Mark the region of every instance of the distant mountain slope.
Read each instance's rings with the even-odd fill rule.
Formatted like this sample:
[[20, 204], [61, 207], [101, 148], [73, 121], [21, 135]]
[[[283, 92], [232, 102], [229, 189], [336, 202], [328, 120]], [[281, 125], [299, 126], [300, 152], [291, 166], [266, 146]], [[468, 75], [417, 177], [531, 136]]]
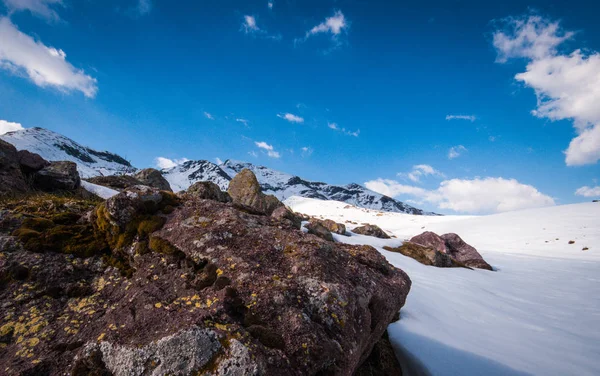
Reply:
[[0, 139], [12, 144], [19, 150], [27, 150], [38, 154], [47, 160], [52, 161], [67, 160], [77, 163], [79, 174], [84, 178], [111, 175], [132, 173], [137, 170], [126, 160], [118, 155], [105, 151], [98, 151], [85, 147], [66, 137], [46, 129], [37, 128], [29, 128], [0, 135]]
[[223, 190], [227, 189], [229, 181], [244, 168], [248, 168], [254, 172], [264, 192], [277, 196], [281, 201], [293, 196], [299, 196], [324, 200], [330, 200], [341, 201], [359, 207], [384, 211], [414, 214], [431, 214], [391, 198], [369, 190], [357, 184], [350, 184], [343, 186], [336, 186], [325, 183], [308, 181], [296, 176], [274, 170], [263, 166], [259, 166], [245, 162], [229, 160], [220, 165], [201, 160], [202, 161], [190, 161], [162, 172], [175, 191], [186, 189], [195, 182], [206, 180], [214, 182]]

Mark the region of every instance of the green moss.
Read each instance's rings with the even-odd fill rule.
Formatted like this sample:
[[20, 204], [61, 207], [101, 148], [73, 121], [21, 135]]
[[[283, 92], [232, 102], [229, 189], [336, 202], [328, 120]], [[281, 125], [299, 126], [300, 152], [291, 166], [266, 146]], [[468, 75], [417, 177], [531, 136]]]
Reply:
[[176, 247], [169, 242], [157, 236], [150, 237], [149, 246], [150, 249], [155, 252], [168, 255], [172, 255], [180, 257], [185, 257], [185, 254]]
[[37, 217], [33, 217], [35, 218], [28, 218], [24, 220], [22, 224], [22, 228], [24, 228], [38, 231], [42, 231], [52, 227], [55, 225], [53, 221], [43, 218]]
[[149, 216], [141, 220], [137, 226], [137, 233], [141, 238], [145, 238], [155, 231], [159, 230], [166, 222], [166, 219], [167, 218], [155, 215], [153, 216]]

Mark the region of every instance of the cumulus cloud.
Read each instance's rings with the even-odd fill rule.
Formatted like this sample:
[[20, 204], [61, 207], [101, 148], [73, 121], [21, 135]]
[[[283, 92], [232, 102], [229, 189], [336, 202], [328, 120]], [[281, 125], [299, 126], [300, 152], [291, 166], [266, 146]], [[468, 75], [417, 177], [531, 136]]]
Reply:
[[10, 132], [24, 129], [24, 128], [20, 123], [5, 121], [7, 120], [0, 120], [0, 135]]
[[214, 120], [214, 116], [211, 114], [207, 112], [204, 112], [204, 116], [208, 119], [210, 120]]
[[321, 34], [330, 35], [333, 43], [333, 46], [328, 52], [341, 46], [342, 44], [340, 36], [348, 30], [350, 26], [343, 13], [337, 9], [331, 17], [327, 17], [324, 21], [308, 30], [303, 38], [298, 38], [294, 40], [294, 44], [304, 42], [311, 37]]
[[559, 47], [566, 41], [572, 39], [575, 33], [563, 30], [558, 21], [551, 21], [537, 15], [503, 20], [504, 28], [494, 33], [493, 42], [498, 54], [497, 62], [505, 62], [511, 58], [524, 58], [528, 61], [525, 71], [516, 75], [515, 79], [534, 90], [537, 97], [537, 108], [531, 112], [534, 116], [554, 121], [567, 119], [572, 121], [577, 135], [570, 143], [565, 153], [565, 161], [568, 166], [572, 166], [596, 163], [600, 158], [600, 89], [600, 53], [593, 51], [584, 52], [578, 49], [568, 53], [559, 53]]
[[467, 120], [473, 122], [476, 120], [476, 116], [472, 115], [446, 115], [445, 119], [448, 120]]
[[464, 152], [469, 151], [462, 145], [456, 145], [458, 146], [454, 146], [449, 149], [448, 156], [449, 159], [454, 159], [458, 157]]
[[439, 171], [435, 169], [432, 166], [425, 164], [414, 165], [411, 172], [405, 173], [398, 173], [397, 176], [404, 177], [416, 183], [419, 183], [421, 178], [424, 177], [431, 176], [444, 177], [444, 174]]
[[269, 157], [274, 158], [280, 158], [280, 156], [279, 152], [275, 151], [273, 146], [263, 141], [259, 141], [261, 142], [255, 142], [256, 146], [261, 149], [265, 150], [265, 151]]
[[456, 212], [478, 214], [497, 213], [522, 209], [555, 205], [553, 198], [541, 193], [533, 186], [520, 183], [514, 179], [509, 179], [489, 177], [485, 178], [465, 179], [454, 179], [442, 181], [437, 189], [430, 190], [415, 186], [405, 185], [393, 180], [381, 179], [366, 182], [365, 186], [372, 190], [391, 197], [408, 196], [415, 198], [417, 203], [427, 202], [435, 205], [440, 209], [448, 209]]
[[36, 16], [47, 20], [48, 21], [56, 21], [60, 20], [58, 13], [52, 8], [56, 6], [64, 6], [63, 1], [61, 0], [2, 0], [10, 14], [21, 11], [27, 11]]
[[252, 33], [260, 31], [260, 29], [257, 25], [255, 17], [251, 15], [244, 15], [243, 20], [242, 26], [242, 30], [246, 33]]
[[175, 167], [188, 161], [190, 160], [186, 158], [176, 159], [171, 159], [163, 157], [158, 157], [156, 158], [155, 159], [155, 164], [157, 168], [162, 169], [169, 169]]
[[575, 191], [575, 195], [577, 195], [585, 197], [600, 197], [600, 186], [591, 187], [587, 186], [584, 186], [579, 188]]
[[283, 114], [277, 114], [277, 117], [279, 117], [293, 123], [302, 123], [304, 122], [304, 118], [301, 117], [290, 113], [287, 113]]
[[332, 122], [328, 122], [328, 127], [333, 130], [337, 131], [349, 136], [358, 137], [360, 133], [360, 129], [353, 131], [348, 130], [344, 127], [340, 127], [337, 123]]
[[0, 18], [0, 67], [11, 73], [27, 77], [40, 87], [53, 87], [63, 91], [81, 91], [86, 97], [93, 98], [97, 92], [97, 80], [88, 75], [82, 70], [76, 68], [66, 60], [66, 54], [63, 50], [49, 47], [21, 32], [7, 17]]

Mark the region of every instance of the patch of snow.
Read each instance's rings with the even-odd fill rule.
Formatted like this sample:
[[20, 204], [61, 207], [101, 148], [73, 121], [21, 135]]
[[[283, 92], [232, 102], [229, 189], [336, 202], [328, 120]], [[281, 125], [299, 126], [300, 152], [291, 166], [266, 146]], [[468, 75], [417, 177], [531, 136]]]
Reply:
[[116, 195], [120, 193], [119, 192], [110, 188], [91, 183], [84, 180], [81, 181], [81, 186], [86, 190], [104, 199], [107, 199]]
[[[388, 330], [392, 343], [398, 354], [408, 355], [434, 375], [600, 375], [600, 252], [600, 203], [587, 203], [525, 210], [486, 216], [416, 216], [350, 207], [345, 203], [293, 197], [284, 202], [297, 212], [324, 217], [340, 222], [374, 223], [398, 237], [386, 240], [354, 234], [350, 238], [333, 234], [337, 242], [372, 245], [394, 265], [404, 270], [413, 282], [405, 307], [401, 311], [401, 320], [390, 325]], [[383, 250], [383, 245], [398, 246], [402, 241], [427, 230], [439, 233], [455, 232], [477, 249], [497, 271], [473, 270], [425, 266], [403, 255]], [[357, 225], [346, 223], [350, 229]]]

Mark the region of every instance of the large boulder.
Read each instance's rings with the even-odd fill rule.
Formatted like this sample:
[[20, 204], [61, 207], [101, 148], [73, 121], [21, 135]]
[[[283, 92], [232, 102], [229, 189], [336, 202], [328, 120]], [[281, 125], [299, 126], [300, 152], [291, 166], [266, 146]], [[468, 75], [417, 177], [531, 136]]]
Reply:
[[186, 194], [191, 195], [198, 198], [203, 199], [213, 200], [225, 203], [227, 202], [231, 202], [231, 198], [228, 193], [221, 191], [218, 185], [212, 182], [208, 181], [201, 181], [195, 183], [187, 189]]
[[491, 270], [493, 269], [482, 257], [477, 251], [476, 249], [465, 242], [456, 234], [450, 233], [440, 236], [433, 232], [427, 231], [410, 239], [410, 243], [415, 243], [420, 245], [448, 255], [459, 264], [469, 267]]
[[[268, 216], [250, 214], [232, 204], [186, 196], [172, 202], [174, 194], [145, 187], [126, 190], [100, 204], [75, 201], [59, 195], [51, 205], [32, 203], [30, 212], [22, 202], [6, 206], [6, 210], [27, 218], [22, 227], [12, 230], [21, 241], [29, 240], [24, 249], [6, 252], [0, 260], [0, 369], [13, 375], [161, 375], [165, 374], [258, 375], [353, 375], [364, 363], [377, 368], [377, 360], [390, 355], [380, 342], [388, 325], [404, 304], [411, 284], [407, 274], [393, 267], [375, 248], [328, 242], [296, 230], [292, 225]], [[52, 251], [31, 252], [30, 246], [56, 238]], [[75, 239], [60, 237], [67, 232], [75, 234]], [[84, 214], [91, 208], [93, 215]]]
[[51, 163], [44, 159], [39, 155], [35, 153], [30, 152], [27, 150], [19, 150], [18, 153], [18, 159], [20, 166], [22, 170], [25, 174], [30, 174], [36, 172], [49, 165]]
[[17, 149], [13, 145], [0, 139], [0, 194], [20, 193], [28, 191], [29, 187], [19, 165]]
[[329, 219], [325, 219], [323, 220], [315, 218], [311, 218], [309, 222], [317, 222], [319, 223], [326, 228], [332, 233], [335, 233], [341, 235], [347, 235], [346, 232], [346, 227], [344, 224], [338, 223], [334, 221]]
[[302, 218], [286, 206], [281, 206], [275, 209], [271, 215], [271, 217], [281, 221], [289, 221], [292, 225], [294, 227], [301, 230]]
[[229, 182], [228, 192], [234, 204], [251, 212], [259, 214], [271, 215], [275, 209], [284, 205], [275, 196], [263, 194], [258, 181], [254, 173], [248, 169], [243, 169]]
[[390, 237], [388, 234], [379, 227], [377, 225], [367, 224], [366, 225], [360, 226], [353, 229], [352, 232], [363, 235], [371, 236], [383, 239], [389, 239]]
[[447, 249], [447, 253], [454, 259], [470, 267], [490, 270], [494, 270], [483, 258], [476, 249], [462, 240], [459, 235], [452, 233], [441, 235], [441, 237], [445, 242]]
[[127, 175], [111, 175], [107, 176], [100, 176], [84, 179], [93, 184], [99, 185], [113, 189], [119, 191], [123, 191], [124, 189], [138, 185], [146, 185], [134, 177]]
[[384, 249], [391, 252], [400, 253], [408, 257], [410, 257], [423, 264], [438, 267], [456, 267], [461, 266], [453, 260], [450, 256], [445, 253], [440, 252], [432, 248], [408, 241], [403, 243], [401, 246], [396, 248], [385, 246]]
[[308, 233], [319, 237], [327, 241], [333, 242], [334, 240], [332, 233], [322, 224], [318, 222], [314, 221], [312, 221], [305, 225], [305, 229], [306, 228]]
[[50, 164], [37, 172], [33, 175], [33, 184], [35, 188], [46, 192], [63, 191], [74, 191], [80, 187], [81, 182], [79, 174], [77, 170], [77, 166], [74, 162], [66, 161], [57, 161], [55, 162], [50, 162]]
[[148, 168], [140, 171], [135, 174], [134, 177], [139, 180], [142, 184], [162, 190], [168, 191], [172, 191], [169, 183], [163, 176], [160, 171], [152, 168]]

